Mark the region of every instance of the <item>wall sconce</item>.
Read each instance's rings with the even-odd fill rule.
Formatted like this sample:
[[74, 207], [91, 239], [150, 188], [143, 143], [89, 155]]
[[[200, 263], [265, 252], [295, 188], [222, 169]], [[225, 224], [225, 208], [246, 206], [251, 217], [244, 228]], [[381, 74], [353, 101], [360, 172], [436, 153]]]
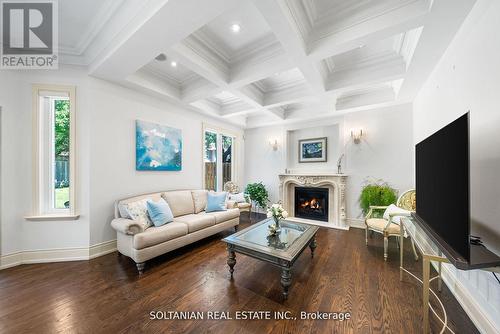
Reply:
[[356, 145], [360, 143], [363, 136], [363, 128], [362, 130], [361, 128], [356, 130], [354, 129], [351, 130], [351, 137]]
[[273, 150], [273, 151], [277, 151], [278, 149], [278, 140], [276, 139], [271, 139], [270, 141], [269, 139], [269, 143]]

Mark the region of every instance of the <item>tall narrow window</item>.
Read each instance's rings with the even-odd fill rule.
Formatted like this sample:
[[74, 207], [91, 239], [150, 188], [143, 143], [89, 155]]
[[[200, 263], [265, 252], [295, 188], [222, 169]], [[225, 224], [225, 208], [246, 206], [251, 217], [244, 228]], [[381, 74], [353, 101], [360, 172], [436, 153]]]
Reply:
[[229, 181], [232, 181], [232, 159], [233, 137], [222, 135], [222, 155], [223, 169], [222, 173], [223, 183], [224, 184]]
[[205, 189], [217, 191], [221, 191], [226, 183], [230, 181], [236, 181], [235, 172], [235, 147], [236, 135], [232, 135], [227, 131], [211, 128], [204, 128], [204, 183]]
[[34, 214], [30, 218], [34, 218], [48, 216], [65, 219], [71, 219], [78, 218], [75, 214], [74, 135], [74, 98], [75, 92], [74, 87], [36, 85], [33, 89], [34, 117], [34, 189]]
[[217, 190], [217, 133], [209, 131], [205, 131], [205, 157], [204, 161], [205, 175], [205, 188], [209, 190]]

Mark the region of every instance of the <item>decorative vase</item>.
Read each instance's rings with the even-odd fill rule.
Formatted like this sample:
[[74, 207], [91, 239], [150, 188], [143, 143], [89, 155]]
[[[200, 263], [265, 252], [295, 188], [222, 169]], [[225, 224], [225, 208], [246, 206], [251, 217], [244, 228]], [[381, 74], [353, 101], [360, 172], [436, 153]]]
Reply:
[[278, 217], [274, 216], [273, 217], [275, 223], [276, 229], [277, 232], [281, 231], [280, 223], [280, 219]]

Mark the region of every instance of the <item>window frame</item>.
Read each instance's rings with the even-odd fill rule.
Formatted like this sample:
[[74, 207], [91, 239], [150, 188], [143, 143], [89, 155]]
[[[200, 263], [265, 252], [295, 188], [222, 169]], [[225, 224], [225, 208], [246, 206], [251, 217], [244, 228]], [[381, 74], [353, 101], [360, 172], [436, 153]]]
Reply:
[[202, 183], [203, 189], [206, 189], [205, 174], [206, 170], [205, 165], [205, 132], [211, 132], [217, 134], [217, 160], [216, 164], [217, 168], [216, 173], [216, 191], [224, 191], [223, 176], [223, 146], [222, 137], [224, 136], [233, 138], [231, 157], [231, 181], [238, 184], [238, 170], [239, 158], [238, 149], [242, 137], [233, 131], [214, 126], [209, 124], [203, 123], [202, 130]]
[[[76, 127], [75, 123], [76, 111], [76, 90], [74, 86], [35, 84], [32, 86], [33, 106], [33, 118], [32, 145], [33, 153], [32, 157], [33, 161], [33, 182], [32, 215], [24, 218], [31, 220], [74, 220], [79, 218], [79, 214], [77, 214], [77, 202], [76, 195], [77, 191], [76, 158]], [[70, 106], [69, 112], [70, 116], [69, 171], [69, 197], [70, 207], [67, 209], [57, 209], [50, 206], [53, 201], [53, 195], [52, 190], [54, 190], [53, 179], [53, 170], [49, 171], [52, 167], [50, 167], [49, 161], [53, 161], [53, 142], [47, 142], [48, 138], [53, 138], [52, 133], [48, 137], [46, 130], [53, 131], [53, 120], [46, 115], [46, 106], [43, 105], [43, 97], [49, 95], [44, 92], [53, 92], [55, 97], [58, 94], [69, 100]], [[49, 121], [51, 126], [46, 126]], [[56, 100], [51, 98], [50, 101]]]

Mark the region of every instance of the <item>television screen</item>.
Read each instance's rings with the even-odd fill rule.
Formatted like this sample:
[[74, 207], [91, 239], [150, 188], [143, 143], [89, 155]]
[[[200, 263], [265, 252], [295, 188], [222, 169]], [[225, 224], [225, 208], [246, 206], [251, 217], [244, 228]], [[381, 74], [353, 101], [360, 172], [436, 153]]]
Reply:
[[457, 253], [470, 263], [470, 250], [469, 246], [470, 222], [469, 179], [469, 114], [467, 113], [416, 145], [416, 215]]

